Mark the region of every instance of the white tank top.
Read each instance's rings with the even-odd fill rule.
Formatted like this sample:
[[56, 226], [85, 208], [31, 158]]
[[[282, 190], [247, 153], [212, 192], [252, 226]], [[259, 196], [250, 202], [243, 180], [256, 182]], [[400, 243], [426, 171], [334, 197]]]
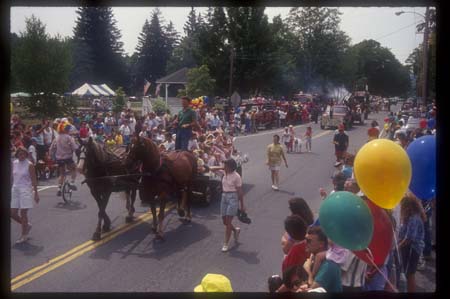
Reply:
[[16, 159], [13, 163], [13, 187], [17, 187], [21, 188], [26, 187], [32, 187], [32, 184], [29, 169], [31, 162], [27, 159], [23, 161]]

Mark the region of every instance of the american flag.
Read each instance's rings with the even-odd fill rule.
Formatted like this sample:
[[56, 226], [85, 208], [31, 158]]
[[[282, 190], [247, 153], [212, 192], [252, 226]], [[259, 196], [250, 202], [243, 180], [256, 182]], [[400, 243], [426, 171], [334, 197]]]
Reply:
[[160, 89], [161, 84], [158, 84], [156, 88], [155, 94], [156, 98], [158, 95], [159, 97]]
[[143, 96], [145, 96], [148, 90], [151, 85], [151, 84], [148, 80], [144, 79], [145, 81], [143, 93]]

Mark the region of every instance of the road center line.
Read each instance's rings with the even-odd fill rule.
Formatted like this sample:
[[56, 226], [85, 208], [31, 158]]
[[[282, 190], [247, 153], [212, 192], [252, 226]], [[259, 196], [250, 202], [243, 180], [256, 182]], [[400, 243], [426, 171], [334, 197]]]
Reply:
[[[22, 286], [69, 262], [89, 251], [98, 247], [106, 243], [125, 232], [141, 224], [154, 218], [151, 214], [146, 213], [138, 217], [135, 223], [126, 224], [108, 233], [104, 234], [101, 240], [97, 242], [90, 240], [51, 260], [44, 264], [31, 269], [23, 274], [17, 276], [11, 280], [11, 292]], [[175, 205], [170, 203], [165, 210], [167, 212], [171, 210]]]

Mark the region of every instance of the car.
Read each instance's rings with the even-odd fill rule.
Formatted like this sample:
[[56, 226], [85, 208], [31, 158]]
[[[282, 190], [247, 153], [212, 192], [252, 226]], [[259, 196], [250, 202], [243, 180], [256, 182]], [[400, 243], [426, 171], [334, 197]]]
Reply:
[[344, 124], [346, 130], [352, 127], [352, 116], [350, 111], [348, 107], [344, 105], [334, 105], [333, 110], [332, 117], [330, 117], [330, 112], [331, 108], [328, 105], [325, 111], [322, 115], [320, 121], [320, 125], [321, 129], [325, 129], [331, 127], [337, 128], [340, 124]]

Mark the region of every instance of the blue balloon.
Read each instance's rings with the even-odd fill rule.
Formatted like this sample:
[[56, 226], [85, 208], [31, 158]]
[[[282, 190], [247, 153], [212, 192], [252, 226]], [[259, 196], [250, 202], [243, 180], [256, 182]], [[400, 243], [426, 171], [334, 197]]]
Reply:
[[432, 198], [435, 196], [436, 186], [436, 137], [433, 135], [426, 135], [428, 136], [423, 136], [413, 141], [407, 148], [407, 153], [410, 159], [412, 167], [412, 176], [409, 188], [420, 200], [427, 200]]

